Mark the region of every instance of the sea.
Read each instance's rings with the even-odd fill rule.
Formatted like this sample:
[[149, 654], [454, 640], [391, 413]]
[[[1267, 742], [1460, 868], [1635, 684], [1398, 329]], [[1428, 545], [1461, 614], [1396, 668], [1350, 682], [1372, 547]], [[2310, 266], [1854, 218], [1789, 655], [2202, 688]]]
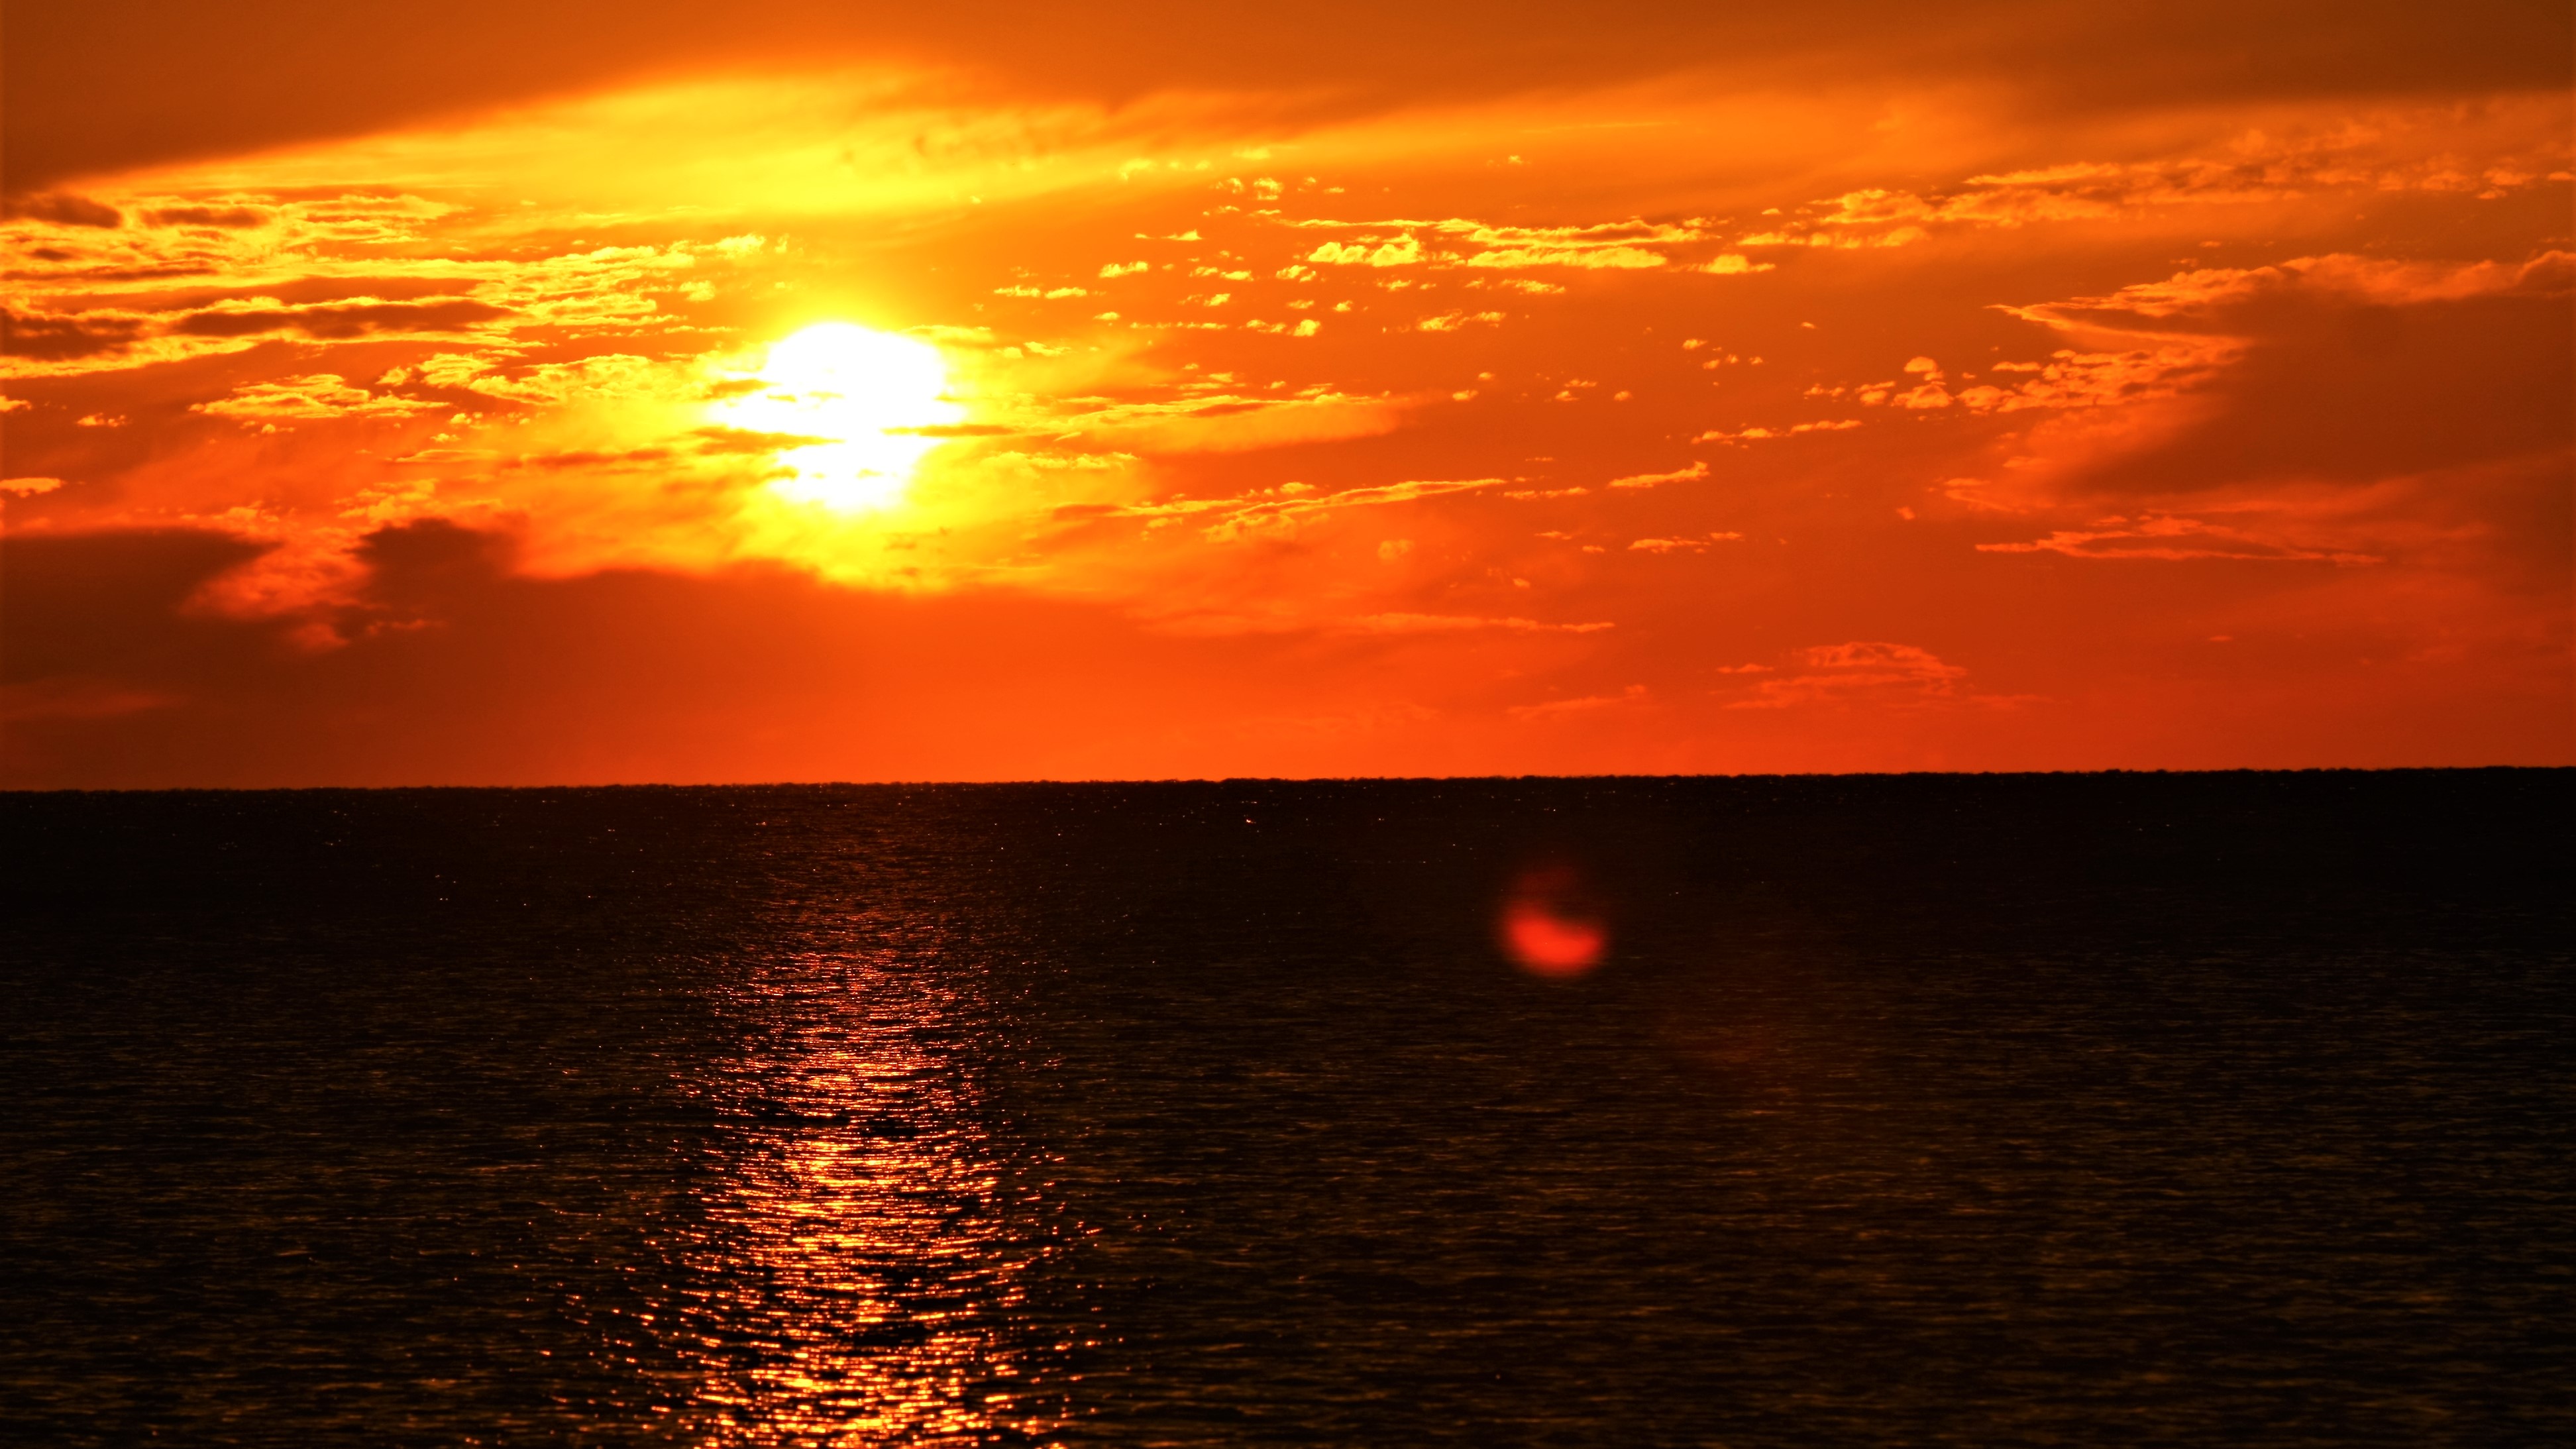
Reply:
[[2569, 1445], [2576, 1433], [2576, 770], [9, 793], [0, 816], [0, 1441], [32, 1445], [1324, 1445], [1328, 1446]]

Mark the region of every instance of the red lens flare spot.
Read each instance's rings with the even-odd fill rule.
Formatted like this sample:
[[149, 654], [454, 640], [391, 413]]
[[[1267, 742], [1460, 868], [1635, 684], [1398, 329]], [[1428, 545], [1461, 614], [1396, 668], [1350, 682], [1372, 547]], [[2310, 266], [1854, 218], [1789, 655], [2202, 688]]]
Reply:
[[1586, 905], [1579, 878], [1570, 868], [1554, 867], [1523, 872], [1506, 898], [1497, 926], [1501, 947], [1515, 963], [1534, 974], [1552, 978], [1578, 977], [1600, 965], [1610, 938], [1606, 924]]

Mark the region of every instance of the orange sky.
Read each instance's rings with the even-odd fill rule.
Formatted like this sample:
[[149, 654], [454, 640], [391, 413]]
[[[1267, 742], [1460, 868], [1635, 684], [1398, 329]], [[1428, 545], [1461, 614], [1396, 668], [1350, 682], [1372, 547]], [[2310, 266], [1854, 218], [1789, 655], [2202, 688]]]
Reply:
[[1192, 8], [770, 6], [742, 24], [682, 6], [463, 4], [389, 18], [370, 8], [277, 3], [207, 21], [145, 4], [9, 8], [3, 783], [24, 787], [2572, 763], [2571, 37], [2564, 6], [2175, 5], [2128, 17], [2036, 4], [1665, 10], [1588, 17], [1528, 6], [1324, 7], [1250, 20]]

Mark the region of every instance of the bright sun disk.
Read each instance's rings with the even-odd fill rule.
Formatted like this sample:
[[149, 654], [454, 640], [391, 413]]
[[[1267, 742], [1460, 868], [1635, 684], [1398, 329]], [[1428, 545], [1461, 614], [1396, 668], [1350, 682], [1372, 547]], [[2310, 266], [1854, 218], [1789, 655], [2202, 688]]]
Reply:
[[777, 460], [789, 474], [770, 484], [782, 496], [845, 511], [887, 508], [900, 501], [921, 459], [943, 440], [924, 431], [958, 423], [967, 411], [944, 395], [949, 381], [941, 352], [928, 343], [839, 321], [811, 325], [772, 345], [756, 376], [766, 387], [716, 404], [710, 411], [728, 427], [817, 440], [782, 449]]

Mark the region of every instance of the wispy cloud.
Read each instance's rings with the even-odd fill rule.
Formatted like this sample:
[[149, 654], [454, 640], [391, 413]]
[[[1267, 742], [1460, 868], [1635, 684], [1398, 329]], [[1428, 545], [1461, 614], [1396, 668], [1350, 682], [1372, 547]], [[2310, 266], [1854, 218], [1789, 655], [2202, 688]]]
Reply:
[[1917, 646], [1883, 641], [1856, 641], [1793, 650], [1780, 677], [1758, 680], [1751, 695], [1728, 703], [1729, 709], [1779, 709], [1823, 705], [1847, 706], [1864, 703], [1878, 707], [1920, 707], [1956, 697], [1968, 672]]

